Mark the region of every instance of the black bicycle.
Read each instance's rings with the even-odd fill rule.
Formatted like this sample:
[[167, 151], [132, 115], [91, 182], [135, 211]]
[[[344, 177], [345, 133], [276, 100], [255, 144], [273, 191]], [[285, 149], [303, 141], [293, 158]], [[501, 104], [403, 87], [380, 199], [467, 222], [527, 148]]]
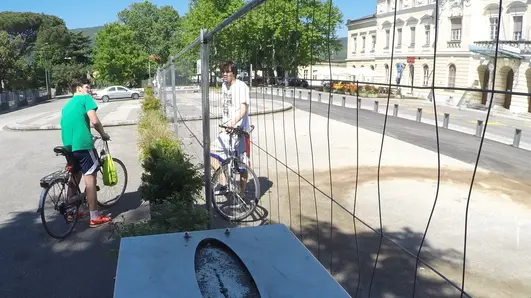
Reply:
[[227, 159], [223, 161], [221, 165], [212, 175], [213, 205], [218, 214], [225, 219], [231, 221], [238, 221], [246, 218], [255, 210], [260, 196], [260, 187], [258, 178], [252, 169], [245, 163], [236, 150], [232, 150], [233, 136], [242, 137], [249, 137], [255, 126], [251, 126], [250, 132], [246, 132], [240, 127], [232, 128], [221, 125], [219, 127], [223, 128], [229, 131], [229, 150]]
[[[82, 213], [80, 213], [80, 209], [82, 208], [88, 211], [88, 204], [85, 196], [85, 192], [81, 192], [78, 181], [73, 173], [72, 163], [73, 159], [72, 154], [64, 147], [58, 146], [53, 149], [57, 156], [61, 155], [66, 158], [67, 163], [64, 169], [52, 173], [40, 179], [40, 185], [42, 189], [37, 212], [40, 213], [41, 220], [46, 231], [51, 237], [58, 239], [63, 239], [70, 235]], [[118, 203], [125, 192], [128, 180], [128, 176], [126, 168], [123, 162], [113, 156], [113, 159], [118, 176], [118, 184], [111, 186], [107, 186], [103, 184], [102, 176], [104, 168], [100, 166], [97, 184], [98, 198], [98, 205], [103, 208], [108, 208]], [[106, 155], [109, 151], [107, 142], [105, 140], [103, 148], [100, 150], [98, 158], [100, 165], [103, 165], [103, 161]], [[109, 190], [119, 191], [120, 192], [109, 200], [102, 201], [103, 193]], [[52, 218], [47, 218], [46, 214], [48, 204], [51, 208]], [[94, 136], [92, 141], [95, 143], [102, 138]], [[65, 228], [63, 232], [55, 231], [54, 227], [61, 228]], [[69, 187], [74, 187], [71, 191], [72, 195], [68, 197]]]

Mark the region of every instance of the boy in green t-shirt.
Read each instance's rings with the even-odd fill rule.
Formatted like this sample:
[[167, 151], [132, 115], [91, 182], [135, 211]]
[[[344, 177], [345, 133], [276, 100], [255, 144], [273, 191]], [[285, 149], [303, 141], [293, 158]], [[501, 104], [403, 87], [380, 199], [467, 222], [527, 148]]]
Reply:
[[89, 206], [90, 216], [90, 227], [96, 227], [101, 225], [110, 221], [110, 217], [100, 215], [97, 206], [97, 191], [96, 187], [97, 175], [100, 166], [97, 152], [92, 141], [91, 123], [105, 141], [110, 139], [109, 135], [105, 132], [101, 123], [96, 114], [98, 107], [94, 100], [88, 93], [88, 85], [83, 85], [80, 81], [74, 80], [71, 86], [73, 96], [65, 105], [62, 110], [61, 121], [61, 132], [63, 145], [72, 153], [73, 171], [77, 183], [79, 184], [82, 174], [86, 185], [85, 194]]

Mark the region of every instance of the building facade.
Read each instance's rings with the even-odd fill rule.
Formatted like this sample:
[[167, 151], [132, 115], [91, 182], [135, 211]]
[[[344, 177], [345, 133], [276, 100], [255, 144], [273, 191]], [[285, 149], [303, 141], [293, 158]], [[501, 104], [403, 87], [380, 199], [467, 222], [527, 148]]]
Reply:
[[[531, 25], [531, 10], [526, 2], [511, 0], [505, 0], [501, 9], [501, 20], [498, 28], [499, 5], [497, 0], [439, 0], [439, 18], [436, 17], [436, 5], [434, 0], [399, 0], [395, 11], [395, 0], [377, 0], [377, 8], [375, 14], [347, 22], [348, 30], [348, 43], [347, 68], [353, 69], [369, 67], [373, 72], [375, 82], [388, 83], [390, 79], [394, 84], [401, 67], [400, 84], [412, 87], [402, 88], [402, 92], [415, 97], [427, 98], [430, 90], [414, 88], [431, 86], [433, 79], [436, 86], [445, 87], [488, 89], [492, 86], [492, 78], [495, 77], [495, 90], [510, 90], [524, 94], [517, 95], [495, 94], [494, 104], [514, 112], [531, 112], [531, 97], [527, 95], [531, 90]], [[490, 94], [480, 91], [461, 91], [444, 89], [435, 92], [437, 101], [443, 100], [450, 104], [489, 104]], [[495, 71], [493, 68], [498, 30], [499, 34], [497, 65]]]

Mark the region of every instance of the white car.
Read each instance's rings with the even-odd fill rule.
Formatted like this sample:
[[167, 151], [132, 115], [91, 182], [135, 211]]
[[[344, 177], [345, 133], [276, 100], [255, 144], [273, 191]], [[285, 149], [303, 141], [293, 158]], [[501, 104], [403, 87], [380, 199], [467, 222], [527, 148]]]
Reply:
[[121, 99], [126, 98], [139, 99], [141, 95], [141, 91], [135, 90], [130, 89], [122, 86], [111, 86], [104, 89], [95, 91], [92, 94], [94, 99], [102, 100], [103, 102], [107, 102], [112, 99]]

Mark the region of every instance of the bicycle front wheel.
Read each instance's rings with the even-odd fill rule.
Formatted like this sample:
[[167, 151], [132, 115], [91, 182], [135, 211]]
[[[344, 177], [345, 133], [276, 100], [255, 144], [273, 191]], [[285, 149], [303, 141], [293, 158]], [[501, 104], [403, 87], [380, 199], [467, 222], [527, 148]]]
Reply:
[[73, 204], [68, 204], [66, 195], [67, 193], [67, 181], [63, 178], [57, 178], [44, 190], [42, 199], [39, 205], [41, 220], [46, 232], [52, 237], [56, 239], [63, 239], [70, 235], [76, 224], [78, 219], [79, 203]]
[[112, 186], [104, 185], [103, 180], [103, 167], [100, 168], [100, 175], [98, 175], [98, 180], [97, 184], [99, 188], [97, 196], [98, 204], [100, 207], [107, 208], [111, 207], [117, 204], [124, 194], [126, 190], [128, 182], [128, 175], [127, 170], [123, 162], [119, 159], [112, 157], [116, 169], [118, 180], [117, 184]]
[[239, 170], [229, 168], [232, 160], [229, 160], [215, 171], [212, 178], [213, 202], [214, 208], [220, 216], [226, 220], [233, 221], [239, 221], [248, 217], [256, 209], [260, 194], [260, 187], [258, 178], [252, 169], [245, 164], [238, 160], [233, 159], [238, 165]]

